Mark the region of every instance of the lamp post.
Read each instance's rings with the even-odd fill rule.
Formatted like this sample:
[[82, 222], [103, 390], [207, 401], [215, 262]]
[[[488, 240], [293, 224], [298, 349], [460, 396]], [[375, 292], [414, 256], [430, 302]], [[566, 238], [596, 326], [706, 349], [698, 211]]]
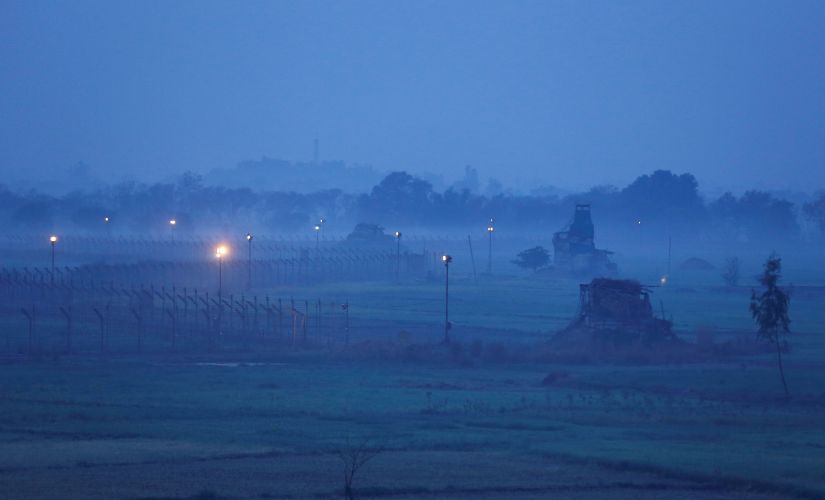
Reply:
[[491, 218], [489, 224], [487, 228], [488, 234], [488, 267], [487, 274], [490, 275], [492, 274], [492, 239], [494, 230], [493, 219]]
[[51, 275], [50, 282], [51, 286], [54, 286], [55, 264], [55, 248], [58, 238], [56, 235], [51, 235], [49, 239], [50, 244], [51, 248]]
[[319, 248], [319, 234], [321, 229], [321, 225], [315, 225], [314, 228], [316, 235], [316, 250], [320, 249]]
[[253, 236], [250, 232], [246, 234], [246, 239], [248, 242], [248, 279], [247, 288], [250, 289], [252, 288], [252, 244]]
[[219, 267], [219, 278], [218, 297], [220, 303], [222, 296], [222, 264], [224, 256], [228, 253], [227, 247], [223, 245], [217, 247], [216, 252], [216, 258], [218, 259]]
[[323, 217], [322, 216], [319, 220], [320, 232], [321, 230], [322, 236], [323, 234], [323, 228], [326, 222], [326, 219]]
[[394, 235], [396, 239], [396, 273], [395, 271], [396, 277], [396, 282], [399, 282], [400, 272], [400, 241], [402, 234], [400, 231], [395, 231]]
[[449, 265], [452, 261], [452, 257], [446, 254], [442, 256], [442, 261], [445, 266], [445, 309], [444, 344], [449, 343], [449, 330], [451, 329], [451, 325], [449, 321]]
[[349, 307], [348, 300], [340, 306], [344, 312], [345, 316], [345, 344], [348, 345], [349, 341]]

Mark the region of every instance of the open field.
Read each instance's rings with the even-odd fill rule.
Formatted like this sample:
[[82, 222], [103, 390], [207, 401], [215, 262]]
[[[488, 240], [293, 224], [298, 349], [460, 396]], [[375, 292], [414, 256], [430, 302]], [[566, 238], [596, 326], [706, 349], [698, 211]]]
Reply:
[[[0, 369], [0, 486], [6, 498], [337, 498], [343, 493], [342, 464], [335, 451], [364, 442], [382, 450], [357, 474], [354, 486], [360, 497], [389, 498], [825, 498], [825, 364], [824, 290], [810, 285], [797, 288], [792, 302], [793, 348], [787, 355], [787, 375], [794, 399], [784, 403], [772, 356], [737, 358], [725, 363], [639, 366], [602, 364], [556, 365], [519, 361], [518, 357], [485, 354], [491, 345], [517, 350], [540, 344], [569, 321], [577, 305], [576, 280], [536, 280], [524, 277], [480, 277], [478, 284], [466, 274], [457, 276], [451, 291], [454, 340], [463, 345], [460, 358], [452, 351], [433, 361], [391, 361], [359, 350], [367, 344], [437, 344], [443, 335], [440, 280], [401, 284], [330, 284], [266, 291], [274, 296], [292, 294], [352, 304], [350, 346], [344, 346], [341, 317], [329, 317], [320, 331], [310, 330], [307, 348], [277, 343], [210, 353], [183, 348], [174, 354], [158, 349], [142, 355], [126, 351], [103, 356], [94, 352], [93, 341], [74, 355], [42, 356], [32, 361], [7, 350]], [[749, 288], [722, 289], [712, 279], [691, 278], [655, 291], [654, 298], [674, 320], [679, 334], [690, 341], [699, 327], [715, 331], [716, 342], [753, 332], [747, 309]]]
[[[3, 363], [0, 484], [6, 498], [39, 497], [109, 498], [184, 497], [207, 493], [222, 497], [337, 497], [342, 487], [341, 466], [334, 450], [364, 439], [383, 449], [355, 480], [363, 496], [461, 498], [508, 497], [527, 498], [556, 497], [647, 498], [813, 497], [825, 494], [825, 436], [822, 432], [825, 396], [813, 397], [822, 384], [822, 372], [791, 365], [792, 383], [807, 398], [787, 404], [777, 402], [774, 369], [769, 363], [754, 362], [747, 366], [603, 367], [498, 366], [465, 368], [438, 366], [339, 363], [289, 356], [279, 361], [220, 364], [201, 358], [93, 360], [79, 359], [48, 363]], [[548, 387], [540, 384], [548, 370], [564, 370], [563, 380]]]

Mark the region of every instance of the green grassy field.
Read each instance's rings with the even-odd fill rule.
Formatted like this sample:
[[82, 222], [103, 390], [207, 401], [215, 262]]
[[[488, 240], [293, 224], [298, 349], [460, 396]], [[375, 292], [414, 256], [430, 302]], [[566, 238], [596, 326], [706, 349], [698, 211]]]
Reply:
[[[626, 367], [566, 367], [564, 382], [549, 387], [540, 385], [549, 367], [513, 366], [462, 368], [438, 366], [338, 363], [307, 359], [290, 361], [288, 356], [280, 362], [221, 365], [183, 359], [64, 360], [55, 364], [11, 363], [1, 366], [3, 413], [0, 422], [0, 483], [5, 498], [187, 497], [207, 493], [222, 497], [340, 497], [342, 467], [334, 451], [365, 439], [382, 450], [356, 478], [356, 487], [364, 496], [480, 498], [487, 489], [490, 497], [582, 497], [699, 497], [825, 495], [825, 436], [822, 432], [824, 399], [779, 404], [774, 368], [765, 362], [750, 366]], [[808, 379], [817, 373], [807, 370], [792, 377], [793, 387], [805, 395], [822, 386]]]
[[[0, 365], [0, 490], [5, 498], [341, 498], [343, 469], [336, 451], [364, 443], [380, 452], [356, 475], [354, 487], [361, 498], [825, 498], [825, 317], [822, 290], [809, 287], [794, 292], [792, 350], [785, 358], [793, 400], [784, 402], [773, 356], [740, 357], [725, 363], [639, 366], [602, 364], [558, 365], [486, 359], [393, 362], [379, 357], [353, 357], [342, 347], [293, 348], [206, 353], [96, 355], [92, 351], [30, 360], [8, 352]], [[451, 290], [455, 340], [466, 345], [475, 340], [525, 346], [538, 345], [569, 321], [577, 305], [578, 283], [574, 280], [539, 280], [514, 276], [475, 280], [458, 275]], [[353, 350], [364, 340], [394, 342], [401, 330], [409, 329], [412, 343], [436, 343], [442, 334], [441, 281], [408, 284], [345, 284], [262, 291], [275, 296], [318, 297], [330, 302], [351, 302]], [[683, 280], [654, 292], [682, 337], [691, 340], [698, 328], [715, 329], [718, 341], [754, 331], [747, 310], [749, 288], [723, 289], [709, 279]], [[340, 324], [327, 325], [331, 335], [340, 335]]]

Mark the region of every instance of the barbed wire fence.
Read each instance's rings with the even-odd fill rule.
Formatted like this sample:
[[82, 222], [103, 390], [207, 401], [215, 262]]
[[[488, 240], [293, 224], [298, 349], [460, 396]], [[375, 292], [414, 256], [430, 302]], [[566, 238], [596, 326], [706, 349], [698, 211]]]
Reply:
[[[303, 286], [341, 282], [410, 282], [425, 279], [441, 279], [444, 270], [440, 260], [441, 252], [461, 252], [467, 241], [439, 236], [405, 236], [406, 246], [350, 247], [341, 244], [341, 239], [329, 238], [318, 242], [309, 238], [269, 240], [255, 238], [251, 261], [243, 241], [235, 246], [229, 258], [217, 262], [214, 240], [72, 235], [59, 238], [56, 266], [19, 265], [39, 261], [47, 265], [50, 248], [41, 235], [1, 235], [0, 242], [8, 267], [0, 268], [0, 353], [31, 355], [89, 352], [116, 353], [145, 352], [207, 352], [211, 350], [276, 349], [307, 345], [325, 345], [331, 347], [354, 340], [384, 338], [389, 331], [402, 336], [432, 335], [433, 326], [419, 317], [406, 321], [351, 316], [347, 298], [294, 299]], [[371, 303], [355, 305], [362, 312], [370, 309]]]
[[189, 288], [147, 286], [127, 288], [102, 284], [51, 284], [46, 282], [16, 281], [4, 272], [0, 284], [0, 323], [4, 338], [0, 338], [0, 351], [10, 354], [35, 356], [68, 353], [209, 352], [219, 350], [282, 349], [290, 346], [331, 345], [347, 342], [349, 306], [348, 302], [317, 299], [313, 300], [240, 294], [216, 294]]

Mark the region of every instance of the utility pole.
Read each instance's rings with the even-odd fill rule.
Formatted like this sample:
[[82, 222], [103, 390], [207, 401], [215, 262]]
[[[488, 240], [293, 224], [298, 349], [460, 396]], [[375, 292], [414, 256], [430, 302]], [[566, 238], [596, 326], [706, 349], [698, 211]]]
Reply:
[[449, 265], [452, 261], [452, 257], [446, 254], [442, 256], [442, 261], [445, 266], [445, 315], [444, 338], [444, 343], [447, 344], [449, 343], [449, 330], [451, 329], [451, 325], [449, 321]]

